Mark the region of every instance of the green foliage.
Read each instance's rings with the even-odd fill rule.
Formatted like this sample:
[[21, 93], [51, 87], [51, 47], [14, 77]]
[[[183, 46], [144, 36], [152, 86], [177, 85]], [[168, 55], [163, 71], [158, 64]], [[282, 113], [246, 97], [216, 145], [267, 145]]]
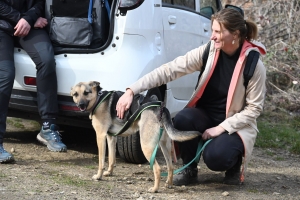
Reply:
[[84, 167], [87, 167], [85, 168], [92, 169], [97, 169], [99, 167], [96, 165], [89, 165]]
[[251, 193], [256, 193], [254, 194], [259, 193], [261, 192], [257, 189], [248, 189], [248, 192]]
[[10, 125], [10, 127], [18, 129], [22, 131], [35, 131], [40, 129], [40, 125], [39, 122], [31, 120], [24, 119], [11, 117], [8, 117], [7, 120], [7, 125]]
[[89, 181], [78, 179], [78, 177], [73, 177], [63, 174], [56, 174], [52, 176], [52, 179], [59, 183], [68, 185], [73, 186], [81, 187], [88, 186], [90, 181]]
[[255, 146], [259, 147], [268, 148], [277, 148], [286, 149], [290, 151], [291, 153], [300, 154], [300, 135], [299, 116], [293, 117], [295, 116], [289, 116], [283, 113], [277, 115], [273, 113], [264, 113], [258, 121], [258, 127], [260, 131], [258, 134]]
[[20, 129], [25, 129], [25, 127], [22, 123], [22, 120], [18, 118], [9, 118], [11, 119], [7, 119], [7, 124], [8, 124]]

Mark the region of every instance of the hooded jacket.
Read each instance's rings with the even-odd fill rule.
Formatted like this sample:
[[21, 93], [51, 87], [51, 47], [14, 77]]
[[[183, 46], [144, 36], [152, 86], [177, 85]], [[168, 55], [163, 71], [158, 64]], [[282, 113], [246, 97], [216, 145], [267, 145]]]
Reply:
[[38, 18], [43, 16], [44, 10], [45, 1], [43, 0], [0, 0], [0, 29], [5, 31], [10, 34], [13, 35], [15, 26], [21, 18], [24, 18], [30, 25], [33, 28], [34, 24]]
[[[237, 132], [241, 138], [243, 142], [245, 150], [244, 159], [241, 176], [240, 178], [242, 183], [244, 180], [244, 175], [253, 150], [256, 137], [258, 132], [256, 120], [262, 111], [265, 97], [266, 88], [265, 84], [266, 76], [266, 70], [261, 60], [259, 59], [253, 76], [250, 80], [247, 88], [243, 85], [244, 79], [243, 72], [248, 54], [251, 50], [258, 51], [263, 56], [266, 52], [265, 46], [256, 41], [244, 41], [241, 52], [233, 73], [228, 92], [226, 107], [226, 119], [219, 125], [225, 129], [230, 134]], [[147, 74], [129, 87], [133, 92], [135, 94], [139, 93], [148, 89], [156, 87], [196, 71], [201, 71], [204, 51], [207, 44], [206, 44], [188, 52], [183, 56], [178, 57], [174, 60], [159, 67]], [[205, 69], [200, 79], [197, 87], [186, 106], [187, 107], [194, 107], [196, 103], [201, 97], [206, 86], [215, 68], [220, 51], [214, 48], [214, 42], [212, 41]]]

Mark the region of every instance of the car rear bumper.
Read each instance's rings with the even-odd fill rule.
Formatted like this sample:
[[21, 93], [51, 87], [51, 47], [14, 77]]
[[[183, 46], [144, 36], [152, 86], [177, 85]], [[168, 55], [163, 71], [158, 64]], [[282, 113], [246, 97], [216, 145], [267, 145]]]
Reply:
[[[9, 106], [8, 116], [13, 117], [35, 120], [39, 121], [40, 117], [38, 111], [36, 92], [20, 90], [13, 89], [10, 101]], [[58, 101], [59, 111], [57, 119], [58, 124], [92, 128], [91, 126], [91, 122], [88, 117], [89, 113], [87, 112], [81, 112], [77, 107], [73, 101], [71, 96], [66, 96], [58, 95]]]

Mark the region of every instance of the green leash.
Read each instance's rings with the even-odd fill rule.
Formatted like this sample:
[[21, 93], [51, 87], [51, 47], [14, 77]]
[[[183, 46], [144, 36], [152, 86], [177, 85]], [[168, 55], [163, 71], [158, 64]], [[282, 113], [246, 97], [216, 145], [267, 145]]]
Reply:
[[[187, 164], [180, 168], [174, 171], [173, 174], [176, 174], [180, 172], [186, 168], [192, 163], [195, 161], [198, 163], [199, 162], [201, 153], [207, 145], [212, 139], [210, 139], [204, 143], [203, 139], [202, 141], [201, 139], [200, 142], [199, 142], [195, 158]], [[153, 166], [155, 159], [158, 147], [159, 144], [157, 144], [152, 154], [150, 161], [150, 169], [153, 170]], [[159, 141], [162, 135], [163, 129], [163, 128], [160, 128], [160, 132], [159, 139]], [[168, 174], [167, 172], [163, 172], [162, 171], [161, 176], [167, 176]]]
[[160, 128], [159, 135], [159, 139], [157, 144], [151, 156], [150, 161], [150, 169], [153, 170], [153, 166], [155, 159], [157, 151], [159, 144], [160, 139], [162, 135], [164, 129], [161, 127]]

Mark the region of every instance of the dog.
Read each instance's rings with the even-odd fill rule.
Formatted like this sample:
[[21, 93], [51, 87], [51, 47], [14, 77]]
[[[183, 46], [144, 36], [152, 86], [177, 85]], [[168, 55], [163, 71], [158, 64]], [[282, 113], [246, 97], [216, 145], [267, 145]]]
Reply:
[[[72, 87], [70, 93], [75, 103], [81, 111], [87, 111], [91, 113], [89, 117], [92, 121], [92, 125], [96, 133], [99, 158], [99, 165], [98, 172], [91, 179], [98, 180], [102, 179], [102, 176], [109, 176], [113, 174], [113, 168], [116, 162], [116, 137], [108, 134], [108, 132], [114, 134], [118, 133], [122, 128], [126, 121], [118, 118], [116, 114], [116, 110], [115, 106], [120, 96], [123, 92], [119, 95], [115, 92], [109, 95], [108, 91], [103, 91], [98, 81], [92, 81], [88, 82], [81, 82]], [[166, 184], [166, 188], [171, 188], [173, 184], [173, 169], [171, 151], [172, 140], [179, 141], [186, 141], [202, 135], [197, 131], [181, 131], [177, 130], [173, 127], [169, 111], [164, 107], [157, 106], [144, 110], [140, 115], [123, 134], [117, 136], [127, 136], [135, 133], [139, 131], [140, 137], [141, 147], [146, 159], [150, 162], [152, 154], [157, 144], [159, 144], [163, 153], [167, 166], [167, 170], [168, 174]], [[153, 167], [154, 177], [154, 186], [147, 191], [152, 192], [158, 192], [160, 181], [160, 174], [161, 170], [159, 165], [155, 159]], [[104, 172], [104, 166], [106, 151], [106, 141], [107, 139], [108, 151], [108, 170]], [[135, 95], [135, 96], [132, 106], [136, 104], [140, 101], [139, 95]], [[163, 133], [160, 139], [159, 133], [160, 127], [163, 127]], [[151, 101], [151, 98], [145, 101]]]

